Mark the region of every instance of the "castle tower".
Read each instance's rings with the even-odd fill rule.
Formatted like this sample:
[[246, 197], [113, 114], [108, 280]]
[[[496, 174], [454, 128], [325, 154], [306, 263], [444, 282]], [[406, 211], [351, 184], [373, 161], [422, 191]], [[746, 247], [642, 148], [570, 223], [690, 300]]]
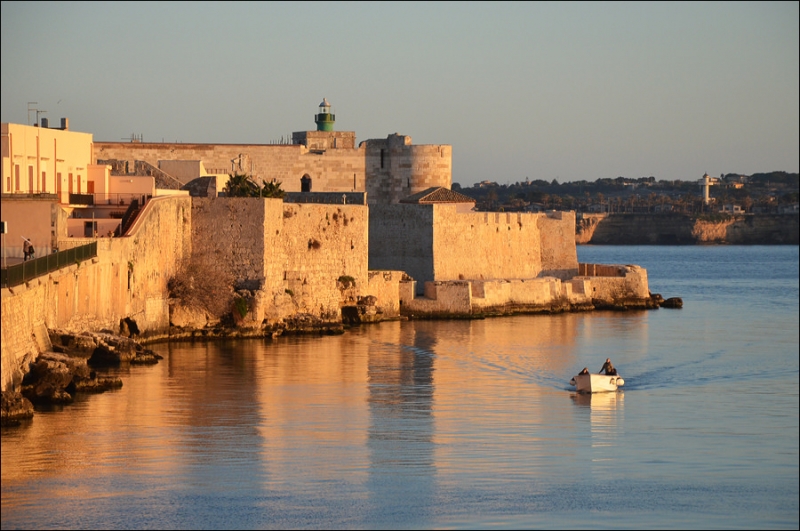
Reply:
[[332, 132], [335, 120], [335, 115], [330, 112], [330, 104], [325, 97], [319, 106], [320, 112], [315, 115], [315, 122], [317, 125], [317, 131], [321, 131]]

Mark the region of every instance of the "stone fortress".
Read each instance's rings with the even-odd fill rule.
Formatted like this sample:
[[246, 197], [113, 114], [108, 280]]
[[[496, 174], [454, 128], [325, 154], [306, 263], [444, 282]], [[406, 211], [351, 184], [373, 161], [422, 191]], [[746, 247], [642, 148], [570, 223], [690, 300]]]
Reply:
[[[201, 262], [210, 275], [233, 279], [238, 296], [246, 301], [247, 312], [237, 323], [244, 335], [259, 336], [279, 329], [301, 329], [308, 323], [374, 322], [400, 318], [470, 318], [526, 312], [561, 312], [613, 307], [652, 308], [645, 269], [632, 265], [578, 264], [574, 212], [506, 213], [473, 212], [474, 200], [451, 190], [451, 145], [414, 146], [409, 137], [396, 134], [355, 144], [355, 133], [333, 131], [334, 116], [326, 99], [315, 117], [318, 130], [293, 133], [293, 145], [198, 144], [91, 142], [91, 168], [103, 184], [92, 183], [92, 189], [150, 183], [152, 191], [132, 226], [114, 238], [80, 238], [69, 235], [62, 220], [80, 210], [59, 200], [48, 208], [60, 215], [41, 217], [62, 249], [96, 240], [99, 256], [2, 291], [2, 389], [20, 381], [22, 364], [49, 347], [48, 330], [94, 331], [119, 330], [122, 320], [134, 320], [145, 339], [168, 339], [185, 330], [208, 330], [215, 317], [170, 298], [169, 282], [189, 261]], [[227, 173], [248, 173], [258, 182], [279, 182], [288, 193], [285, 199], [221, 197]], [[18, 179], [19, 194], [8, 183], [3, 196], [4, 211], [31, 211]], [[10, 175], [13, 161], [34, 158], [4, 148], [3, 174]]]
[[[318, 130], [292, 133], [292, 144], [210, 144], [119, 142], [93, 142], [93, 156], [95, 160], [133, 168], [138, 160], [158, 169], [177, 168], [178, 161], [197, 161], [191, 168], [203, 167], [208, 175], [224, 178], [231, 173], [247, 173], [257, 182], [280, 182], [282, 189], [288, 192], [365, 192], [369, 204], [392, 204], [408, 196], [432, 187], [451, 187], [452, 149], [449, 145], [413, 145], [410, 137], [393, 133], [385, 139], [365, 140], [356, 147], [356, 132], [334, 132], [335, 117], [326, 98], [314, 118]], [[178, 174], [172, 171], [181, 185], [186, 185], [189, 180], [203, 176], [195, 172]], [[225, 183], [217, 182], [216, 189], [221, 190]]]

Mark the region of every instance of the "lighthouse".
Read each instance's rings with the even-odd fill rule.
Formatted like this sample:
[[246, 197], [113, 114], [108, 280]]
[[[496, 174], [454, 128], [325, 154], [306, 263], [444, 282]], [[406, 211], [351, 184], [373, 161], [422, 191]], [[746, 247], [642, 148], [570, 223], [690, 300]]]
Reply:
[[708, 205], [710, 202], [710, 186], [717, 184], [716, 180], [705, 173], [703, 177], [698, 183], [703, 187], [703, 200], [705, 205]]
[[315, 115], [315, 122], [317, 125], [317, 131], [321, 131], [332, 132], [335, 120], [335, 115], [331, 113], [330, 104], [326, 98], [323, 99], [319, 106], [319, 113]]

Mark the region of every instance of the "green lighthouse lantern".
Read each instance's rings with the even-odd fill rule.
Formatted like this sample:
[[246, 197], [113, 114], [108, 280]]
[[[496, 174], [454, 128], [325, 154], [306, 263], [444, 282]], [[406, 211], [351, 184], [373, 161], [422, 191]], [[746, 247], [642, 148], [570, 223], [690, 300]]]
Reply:
[[335, 120], [335, 115], [330, 112], [330, 105], [326, 98], [323, 98], [323, 102], [319, 104], [320, 113], [315, 115], [315, 121], [318, 131], [326, 131], [330, 132], [333, 131], [333, 127]]

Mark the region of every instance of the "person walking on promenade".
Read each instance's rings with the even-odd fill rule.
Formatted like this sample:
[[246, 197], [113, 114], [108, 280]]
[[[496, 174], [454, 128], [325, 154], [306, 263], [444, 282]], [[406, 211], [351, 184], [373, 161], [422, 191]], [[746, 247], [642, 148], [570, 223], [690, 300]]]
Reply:
[[32, 247], [29, 240], [28, 239], [23, 237], [24, 241], [23, 246], [23, 261], [27, 261], [30, 258], [31, 254], [31, 247]]

